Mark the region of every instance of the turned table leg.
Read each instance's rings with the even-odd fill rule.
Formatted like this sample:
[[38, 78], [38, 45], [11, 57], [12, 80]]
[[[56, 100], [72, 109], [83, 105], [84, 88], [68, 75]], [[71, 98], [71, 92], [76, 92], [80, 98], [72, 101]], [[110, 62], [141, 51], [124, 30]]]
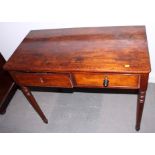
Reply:
[[22, 85], [21, 89], [23, 93], [29, 102], [39, 115], [42, 119], [44, 122], [44, 123], [48, 123], [48, 121], [44, 114], [37, 103], [31, 92], [28, 87], [23, 87]]
[[137, 103], [137, 107], [136, 120], [136, 130], [139, 131], [140, 129], [140, 127], [142, 116], [144, 105], [145, 99], [146, 91], [139, 91]]
[[140, 86], [138, 94], [137, 105], [136, 121], [136, 126], [135, 128], [138, 132], [140, 129], [140, 127], [142, 116], [144, 105], [146, 93], [147, 88], [148, 84], [148, 74], [142, 74], [140, 77]]

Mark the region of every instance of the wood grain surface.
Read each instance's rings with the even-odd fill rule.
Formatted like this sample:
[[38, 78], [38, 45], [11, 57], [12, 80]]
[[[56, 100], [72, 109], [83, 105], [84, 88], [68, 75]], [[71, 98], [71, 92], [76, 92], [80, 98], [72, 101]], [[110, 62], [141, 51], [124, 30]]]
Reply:
[[8, 70], [24, 71], [37, 72], [63, 72], [70, 71], [111, 72], [136, 73], [146, 73], [150, 72], [150, 65], [145, 28], [144, 26], [125, 26], [121, 27], [109, 27], [87, 28], [74, 28], [66, 29], [44, 30], [39, 30], [31, 31], [26, 37], [16, 50], [5, 66], [4, 68]]
[[151, 70], [145, 28], [144, 26], [120, 26], [116, 27], [74, 28], [64, 29], [39, 30], [31, 31], [25, 38], [5, 65], [4, 68], [9, 71], [9, 72], [18, 85], [20, 86], [23, 93], [30, 103], [46, 124], [48, 121], [32, 94], [28, 86], [55, 87], [70, 88], [74, 87], [95, 88], [107, 88], [130, 89], [137, 89], [138, 91], [137, 109], [136, 118], [136, 130], [138, 131], [140, 127], [148, 82], [149, 74]]

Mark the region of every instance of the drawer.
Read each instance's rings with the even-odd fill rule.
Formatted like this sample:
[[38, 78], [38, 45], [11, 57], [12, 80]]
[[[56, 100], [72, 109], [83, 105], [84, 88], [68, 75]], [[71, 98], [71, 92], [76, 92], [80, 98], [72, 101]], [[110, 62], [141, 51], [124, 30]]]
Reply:
[[139, 75], [127, 74], [112, 74], [92, 73], [76, 73], [74, 74], [74, 78], [76, 86], [77, 87], [90, 87], [113, 88], [139, 88]]
[[71, 88], [72, 86], [72, 84], [70, 80], [70, 76], [69, 74], [55, 73], [14, 73], [13, 75], [15, 80], [21, 85], [28, 86], [35, 86], [52, 87], [58, 87]]

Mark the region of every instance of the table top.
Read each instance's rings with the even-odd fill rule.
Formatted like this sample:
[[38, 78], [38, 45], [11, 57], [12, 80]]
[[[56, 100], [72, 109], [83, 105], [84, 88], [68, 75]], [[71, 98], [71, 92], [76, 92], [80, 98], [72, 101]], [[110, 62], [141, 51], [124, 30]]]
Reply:
[[38, 72], [74, 72], [78, 71], [95, 72], [109, 72], [132, 73], [150, 73], [150, 64], [145, 27], [143, 26], [118, 26], [116, 27], [104, 27], [82, 28], [51, 29], [45, 30], [34, 30], [29, 32], [29, 33], [18, 47], [4, 67], [6, 70], [15, 71]]

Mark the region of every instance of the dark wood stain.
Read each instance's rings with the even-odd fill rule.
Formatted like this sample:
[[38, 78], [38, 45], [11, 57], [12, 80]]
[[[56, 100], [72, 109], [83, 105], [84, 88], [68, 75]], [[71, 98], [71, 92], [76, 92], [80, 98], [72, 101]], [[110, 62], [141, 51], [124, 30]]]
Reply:
[[1, 54], [0, 52], [0, 114], [4, 114], [6, 112], [7, 108], [7, 107], [9, 103], [16, 91], [17, 87], [15, 83], [11, 77], [8, 72], [3, 70], [3, 66], [6, 62], [5, 60]]
[[[31, 31], [17, 49], [13, 55], [5, 66], [6, 69], [9, 70], [23, 71], [28, 70], [35, 72], [48, 72], [57, 71], [61, 72], [68, 71], [88, 71], [92, 72], [96, 71], [101, 72], [107, 72], [146, 73], [150, 72], [150, 65], [148, 51], [146, 36], [145, 31], [145, 27], [141, 26], [131, 27], [114, 27], [92, 28], [79, 28], [73, 29], [51, 30], [47, 30]], [[129, 64], [132, 66], [129, 68], [124, 68], [124, 64]], [[45, 59], [49, 63], [45, 63]], [[31, 62], [29, 64], [26, 62]]]
[[136, 125], [136, 130], [140, 130], [140, 125], [148, 82], [148, 77], [151, 70], [146, 34], [144, 26], [120, 26], [116, 27], [105, 27], [83, 28], [56, 29], [42, 30], [35, 30], [30, 32], [16, 50], [4, 67], [5, 69], [9, 71], [13, 78], [20, 87], [26, 97], [46, 124], [48, 121], [38, 105], [30, 91], [29, 86], [46, 87], [75, 88], [110, 88], [138, 90], [137, 112]]

